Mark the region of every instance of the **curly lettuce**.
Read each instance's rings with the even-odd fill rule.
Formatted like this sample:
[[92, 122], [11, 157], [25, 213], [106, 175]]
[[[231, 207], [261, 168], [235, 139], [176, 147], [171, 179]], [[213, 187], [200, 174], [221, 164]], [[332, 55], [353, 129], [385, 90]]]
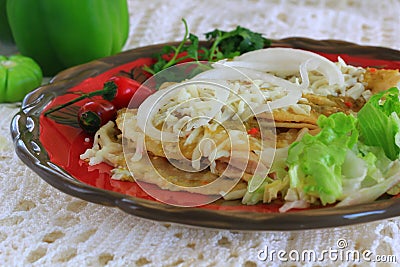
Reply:
[[399, 158], [400, 150], [400, 121], [399, 116], [400, 112], [399, 89], [394, 87], [374, 95], [370, 99], [357, 114], [359, 122], [360, 139], [365, 145], [381, 147], [389, 159], [394, 160]]
[[335, 113], [328, 117], [321, 115], [317, 122], [321, 131], [316, 135], [305, 134], [302, 139], [292, 144], [287, 150], [282, 149], [273, 163], [271, 169], [274, 178], [266, 177], [261, 186], [254, 191], [247, 191], [242, 201], [246, 204], [254, 204], [260, 201], [269, 202], [281, 196], [286, 201], [280, 210], [284, 211], [294, 208], [303, 208], [305, 203], [320, 203], [324, 205], [336, 203], [340, 206], [351, 205], [370, 202], [385, 194], [400, 194], [400, 121], [399, 117], [400, 107], [399, 91], [396, 87], [372, 96], [356, 116], [340, 113]]
[[317, 122], [321, 130], [318, 134], [314, 136], [307, 134], [299, 141], [292, 144], [289, 149], [287, 161], [289, 168], [290, 186], [293, 188], [301, 188], [306, 194], [320, 198], [323, 205], [336, 202], [343, 194], [342, 177], [342, 166], [345, 162], [347, 151], [353, 148], [358, 139], [358, 131], [356, 127], [356, 118], [351, 115], [347, 115], [343, 113], [336, 113], [328, 117], [321, 115]]

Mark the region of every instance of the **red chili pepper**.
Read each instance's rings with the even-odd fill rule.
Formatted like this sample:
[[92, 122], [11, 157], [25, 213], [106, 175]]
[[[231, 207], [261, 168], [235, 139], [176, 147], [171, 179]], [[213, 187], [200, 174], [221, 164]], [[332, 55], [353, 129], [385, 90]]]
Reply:
[[94, 101], [90, 101], [84, 104], [80, 109], [77, 115], [79, 125], [84, 131], [88, 133], [92, 133], [96, 132], [99, 128], [109, 121], [115, 119], [117, 112], [115, 106], [109, 101], [101, 99]]
[[353, 104], [354, 103], [350, 102], [347, 101], [343, 103], [349, 108], [352, 108]]
[[248, 134], [254, 137], [258, 136], [260, 132], [258, 128], [253, 127], [253, 129], [252, 127], [249, 131], [248, 129]]
[[127, 77], [120, 76], [116, 76], [109, 79], [104, 85], [103, 89], [84, 94], [68, 102], [50, 109], [44, 113], [45, 117], [51, 113], [61, 109], [84, 99], [91, 98], [95, 96], [100, 96], [104, 99], [112, 102], [117, 109], [127, 107], [132, 98], [131, 108], [136, 108], [150, 95], [156, 91], [142, 85], [136, 81]]
[[373, 73], [378, 69], [374, 68], [368, 68], [368, 71], [372, 73]]
[[126, 77], [120, 76], [116, 76], [109, 79], [104, 85], [104, 89], [105, 91], [108, 87], [110, 91], [115, 91], [115, 95], [109, 97], [109, 99], [115, 106], [118, 109], [125, 107], [128, 107], [129, 103], [131, 103], [131, 108], [137, 108], [147, 97], [155, 92], [155, 91], [145, 86], [143, 86], [138, 82], [132, 79]]

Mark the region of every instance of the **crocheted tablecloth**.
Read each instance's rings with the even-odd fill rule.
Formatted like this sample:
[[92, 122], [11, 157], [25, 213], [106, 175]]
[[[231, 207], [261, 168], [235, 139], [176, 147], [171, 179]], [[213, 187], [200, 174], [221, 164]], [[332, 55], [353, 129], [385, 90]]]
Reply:
[[[18, 109], [18, 104], [0, 104], [0, 266], [218, 266], [313, 265], [352, 265], [358, 262], [327, 256], [321, 261], [289, 261], [288, 256], [290, 251], [313, 251], [320, 255], [326, 250], [337, 248], [339, 244], [345, 244], [347, 250], [368, 253], [372, 257], [378, 255], [394, 256], [388, 260], [400, 262], [400, 217], [358, 225], [334, 228], [293, 232], [239, 232], [223, 230], [200, 229], [137, 218], [117, 209], [87, 202], [61, 192], [50, 186], [23, 164], [15, 154], [10, 134], [10, 121]], [[147, 45], [180, 40], [185, 32], [180, 18], [186, 18], [191, 32], [203, 38], [203, 33], [217, 28], [229, 30], [239, 25], [263, 33], [266, 37], [275, 38], [298, 36], [320, 39], [340, 39], [361, 44], [376, 45], [400, 49], [400, 1], [356, 1], [280, 0], [224, 1], [218, 0], [196, 1], [148, 1], [130, 0], [129, 4], [131, 19], [130, 37], [124, 50]], [[288, 262], [278, 258], [278, 251], [285, 251]]]

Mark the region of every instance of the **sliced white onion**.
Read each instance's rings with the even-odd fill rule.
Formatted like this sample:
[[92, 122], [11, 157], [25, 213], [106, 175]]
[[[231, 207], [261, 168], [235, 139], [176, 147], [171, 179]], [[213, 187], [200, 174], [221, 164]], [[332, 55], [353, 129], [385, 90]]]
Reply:
[[226, 61], [221, 63], [223, 64], [232, 65], [236, 67], [243, 67], [252, 68], [250, 63], [254, 63], [254, 68], [261, 71], [286, 72], [297, 72], [301, 64], [306, 61], [312, 59], [314, 64], [316, 64], [315, 70], [323, 74], [327, 79], [330, 85], [337, 84], [340, 86], [344, 86], [344, 78], [339, 68], [331, 61], [324, 57], [312, 52], [299, 49], [287, 48], [267, 48], [265, 49], [252, 51], [237, 57], [232, 61]]
[[208, 101], [211, 103], [212, 108], [208, 113], [203, 115], [203, 116], [208, 118], [210, 119], [215, 118], [217, 114], [221, 112], [221, 110], [226, 103], [230, 94], [231, 90], [227, 81], [220, 81], [209, 84], [209, 86], [214, 87], [215, 91], [215, 100]]
[[[302, 97], [301, 87], [298, 85], [281, 78], [268, 73], [252, 69], [239, 67], [235, 68], [218, 66], [220, 67], [210, 70], [206, 71], [192, 78], [192, 80], [245, 80], [249, 81], [254, 80], [262, 80], [271, 84], [279, 86], [283, 88], [288, 92], [286, 96], [281, 98], [259, 106], [254, 108], [254, 113], [257, 114], [268, 111], [272, 109], [280, 108], [291, 105], [298, 103], [296, 102]], [[260, 97], [264, 98], [264, 97], [261, 91], [259, 91]]]
[[310, 60], [308, 60], [300, 64], [299, 70], [302, 81], [301, 85], [302, 89], [305, 89], [309, 87], [310, 85], [310, 83], [308, 73], [309, 69], [308, 67]]
[[131, 161], [136, 162], [142, 159], [143, 153], [144, 153], [145, 143], [145, 137], [143, 133], [136, 133], [136, 149], [134, 154], [131, 159]]
[[[153, 118], [158, 111], [166, 104], [170, 102], [179, 92], [181, 87], [193, 84], [198, 84], [199, 81], [187, 81], [179, 84], [174, 84], [162, 90], [160, 90], [150, 96], [139, 106], [137, 114], [137, 126], [148, 136], [156, 140], [162, 140], [166, 142], [177, 142], [179, 137], [177, 133], [173, 133], [159, 130], [153, 124]], [[202, 115], [210, 120], [215, 117], [217, 113], [221, 111], [221, 109], [225, 104], [229, 96], [230, 91], [228, 87], [228, 83], [225, 81], [220, 81], [216, 83], [212, 81], [208, 81], [204, 84], [204, 88], [213, 89], [215, 94], [215, 99], [211, 99], [212, 103], [210, 111]]]
[[208, 70], [201, 73], [192, 78], [191, 80], [201, 81], [204, 80], [211, 80], [217, 83], [218, 82], [222, 82], [228, 80], [232, 81], [235, 80], [250, 80], [248, 76], [247, 78], [244, 73], [239, 72], [239, 68], [233, 68], [224, 66], [220, 66], [220, 67]]
[[155, 127], [154, 126], [152, 120], [154, 116], [160, 107], [167, 102], [170, 101], [170, 94], [175, 90], [175, 86], [171, 86], [165, 89], [160, 90], [151, 95], [139, 106], [137, 114], [137, 126], [148, 136], [156, 140], [162, 140], [168, 142], [178, 142], [176, 135], [171, 133], [166, 132], [162, 132]]
[[[201, 81], [211, 81], [216, 83], [220, 83], [226, 81], [245, 81], [250, 82], [254, 79], [256, 79], [256, 71], [248, 69], [242, 69], [228, 67], [222, 66], [224, 67], [209, 70], [201, 73], [192, 78], [192, 80]], [[258, 86], [254, 87], [256, 93], [261, 100], [265, 97]], [[237, 87], [235, 90], [234, 86], [231, 86], [230, 89], [233, 94], [237, 95]], [[246, 71], [250, 71], [250, 73], [246, 73]], [[242, 97], [239, 94], [238, 97]], [[257, 74], [262, 74], [261, 72]]]

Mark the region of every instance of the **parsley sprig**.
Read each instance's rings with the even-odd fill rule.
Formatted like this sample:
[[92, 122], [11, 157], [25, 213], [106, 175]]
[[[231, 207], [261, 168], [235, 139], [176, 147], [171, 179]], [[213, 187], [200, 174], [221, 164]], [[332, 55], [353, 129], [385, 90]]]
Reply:
[[270, 46], [271, 40], [264, 38], [262, 34], [253, 32], [246, 28], [239, 26], [238, 25], [236, 29], [228, 32], [217, 29], [211, 32], [205, 34], [207, 40], [212, 42], [212, 45], [209, 51], [208, 57], [208, 61], [214, 61], [226, 58], [232, 58], [247, 52], [264, 48]]
[[[254, 32], [246, 28], [239, 26], [235, 29], [231, 31], [224, 31], [217, 29], [211, 32], [205, 33], [206, 40], [210, 42], [210, 48], [199, 45], [199, 38], [195, 35], [189, 32], [188, 26], [186, 20], [182, 19], [185, 29], [184, 37], [178, 46], [164, 46], [161, 52], [156, 54], [155, 55], [156, 62], [151, 66], [145, 66], [144, 70], [154, 75], [155, 74], [174, 65], [188, 60], [197, 62], [202, 61], [214, 62], [226, 58], [232, 58], [247, 52], [267, 47], [271, 45], [271, 40], [265, 38], [259, 33]], [[169, 58], [165, 56], [169, 54]]]

